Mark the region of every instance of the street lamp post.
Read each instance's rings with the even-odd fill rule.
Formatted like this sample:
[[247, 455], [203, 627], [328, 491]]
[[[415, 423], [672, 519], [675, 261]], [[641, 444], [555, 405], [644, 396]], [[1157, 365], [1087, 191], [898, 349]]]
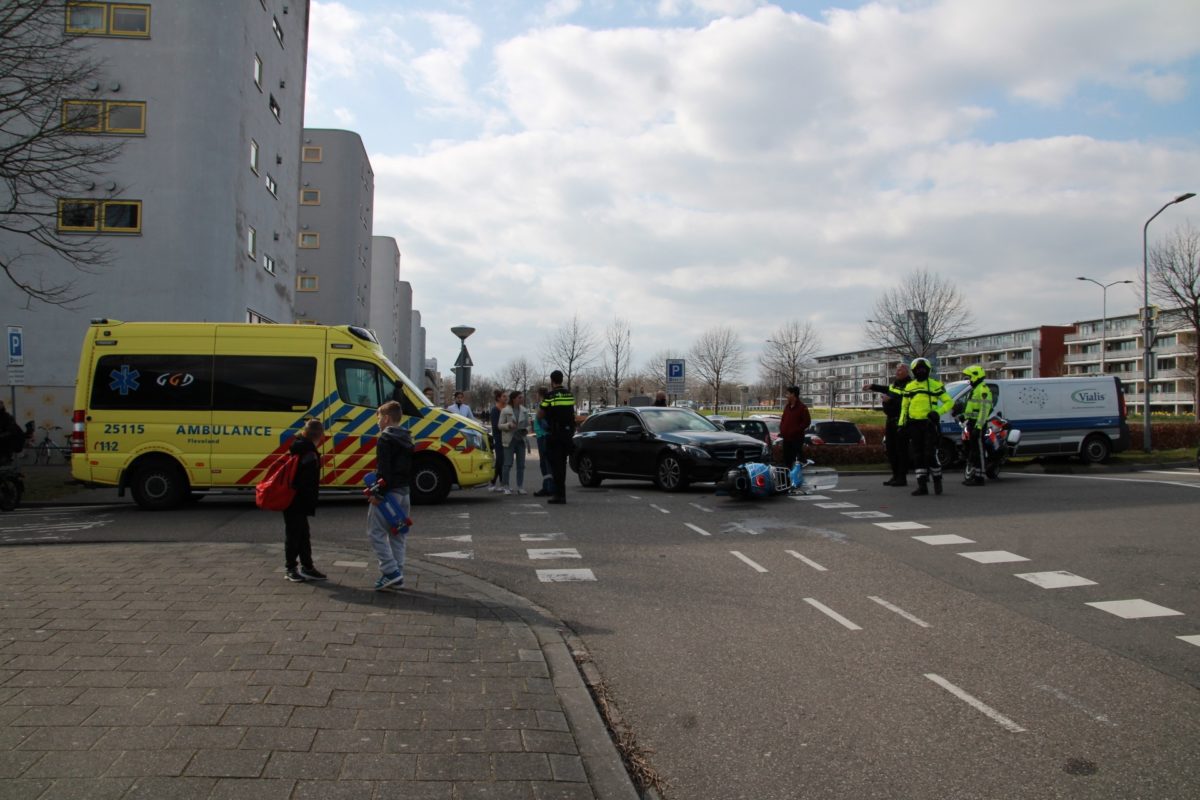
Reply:
[[1106, 340], [1107, 324], [1106, 297], [1107, 289], [1114, 285], [1123, 284], [1132, 284], [1133, 280], [1122, 280], [1104, 284], [1094, 279], [1080, 276], [1076, 280], [1090, 282], [1102, 287], [1102, 326], [1100, 368], [1100, 373], [1104, 374], [1106, 370]]
[[469, 391], [471, 379], [471, 369], [473, 365], [465, 344], [466, 339], [477, 330], [472, 327], [460, 325], [451, 328], [451, 332], [460, 339], [461, 346], [459, 355], [452, 369], [455, 373], [455, 391]]
[[1144, 347], [1143, 358], [1143, 384], [1144, 388], [1143, 417], [1143, 449], [1145, 453], [1151, 453], [1151, 426], [1150, 403], [1151, 387], [1150, 383], [1153, 367], [1152, 336], [1152, 322], [1149, 310], [1148, 249], [1147, 237], [1149, 224], [1160, 214], [1171, 205], [1183, 202], [1196, 195], [1190, 192], [1178, 196], [1164, 205], [1149, 218], [1143, 226], [1143, 340]]

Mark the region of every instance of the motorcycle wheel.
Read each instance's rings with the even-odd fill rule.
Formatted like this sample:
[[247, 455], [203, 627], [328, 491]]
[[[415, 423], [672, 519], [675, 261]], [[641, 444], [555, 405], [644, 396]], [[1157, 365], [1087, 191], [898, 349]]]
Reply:
[[988, 463], [985, 469], [985, 473], [988, 479], [995, 479], [999, 478], [1000, 470], [1000, 465], [998, 462]]

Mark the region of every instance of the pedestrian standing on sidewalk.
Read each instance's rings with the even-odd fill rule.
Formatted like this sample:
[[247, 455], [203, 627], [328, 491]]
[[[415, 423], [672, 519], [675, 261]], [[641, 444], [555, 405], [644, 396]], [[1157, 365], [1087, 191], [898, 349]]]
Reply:
[[549, 446], [549, 454], [555, 494], [546, 502], [550, 504], [566, 504], [565, 483], [567, 462], [570, 453], [575, 427], [575, 400], [571, 393], [562, 386], [563, 374], [560, 370], [555, 370], [550, 374], [551, 391], [539, 406], [544, 412], [543, 418], [549, 430], [547, 438]]
[[494, 391], [494, 404], [490, 412], [490, 421], [493, 447], [494, 463], [494, 474], [488, 491], [499, 492], [503, 490], [501, 480], [503, 471], [504, 455], [504, 449], [499, 424], [500, 415], [507, 402], [507, 398], [503, 390], [498, 389]]
[[[526, 456], [529, 447], [528, 434], [531, 422], [529, 413], [524, 404], [524, 395], [519, 391], [514, 391], [509, 394], [507, 407], [500, 414], [499, 428], [504, 439], [505, 457], [503, 472], [503, 490], [505, 494], [525, 494], [523, 486]], [[514, 487], [509, 481], [514, 462], [516, 466], [516, 483]]]
[[549, 497], [554, 495], [554, 486], [549, 457], [549, 448], [548, 439], [549, 429], [545, 421], [545, 412], [541, 404], [548, 396], [549, 390], [541, 386], [537, 390], [538, 398], [538, 407], [533, 422], [533, 426], [539, 458], [539, 470], [542, 477], [542, 488], [532, 493], [538, 497]]
[[463, 391], [456, 391], [453, 396], [453, 402], [447, 406], [447, 410], [469, 419], [475, 419], [470, 406], [465, 401], [465, 396]]
[[803, 458], [803, 448], [806, 432], [811, 423], [811, 416], [807, 406], [800, 400], [800, 389], [796, 386], [787, 387], [787, 401], [782, 413], [780, 425], [780, 436], [783, 441], [782, 452], [783, 466], [790, 469], [795, 463]]
[[891, 478], [882, 483], [887, 486], [907, 486], [907, 450], [908, 446], [903, 427], [899, 425], [902, 401], [902, 392], [910, 379], [909, 366], [902, 362], [896, 366], [894, 379], [887, 385], [871, 384], [867, 383], [863, 385], [864, 391], [871, 391], [883, 394], [881, 405], [886, 417], [885, 428], [886, 450], [892, 473]]
[[375, 585], [375, 590], [402, 587], [407, 532], [393, 531], [381, 507], [386, 500], [394, 500], [406, 518], [410, 513], [410, 481], [412, 469], [413, 442], [410, 433], [400, 425], [402, 416], [401, 405], [395, 401], [389, 401], [378, 408], [378, 426], [380, 430], [376, 448], [376, 481], [369, 496], [367, 531], [371, 545], [377, 556], [381, 575]]
[[308, 517], [315, 516], [318, 500], [320, 480], [320, 456], [318, 447], [324, 436], [324, 428], [320, 419], [308, 419], [300, 434], [293, 439], [289, 449], [289, 455], [298, 459], [292, 487], [297, 491], [291, 503], [283, 512], [285, 528], [285, 578], [291, 582], [322, 581], [327, 577], [314, 566], [311, 552], [310, 529]]

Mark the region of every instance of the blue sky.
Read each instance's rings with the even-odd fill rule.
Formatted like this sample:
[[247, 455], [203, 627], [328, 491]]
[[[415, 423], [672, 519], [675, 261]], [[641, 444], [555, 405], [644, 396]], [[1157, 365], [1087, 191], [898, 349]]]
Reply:
[[[306, 125], [354, 130], [363, 137], [376, 174], [375, 234], [396, 237], [428, 334], [428, 352], [446, 367], [458, 348], [448, 328], [463, 322], [479, 329], [469, 342], [478, 371], [493, 374], [518, 355], [539, 364], [547, 336], [575, 313], [599, 334], [618, 317], [631, 323], [635, 366], [664, 350], [684, 352], [705, 328], [724, 323], [739, 332], [746, 352], [745, 380], [757, 377], [756, 356], [772, 329], [792, 319], [814, 323], [827, 353], [865, 346], [862, 325], [877, 294], [919, 268], [950, 278], [968, 296], [978, 332], [1098, 317], [1101, 298], [1073, 278], [1083, 274], [1108, 282], [1140, 274], [1142, 224], [1164, 201], [1200, 187], [1200, 7], [1194, 0], [1005, 0], [899, 0], [869, 3], [761, 2], [754, 0], [553, 0], [549, 2], [312, 0]], [[1151, 228], [1158, 237], [1200, 220], [1200, 199], [1171, 208]], [[1134, 311], [1135, 293], [1120, 286], [1108, 296], [1112, 314]]]

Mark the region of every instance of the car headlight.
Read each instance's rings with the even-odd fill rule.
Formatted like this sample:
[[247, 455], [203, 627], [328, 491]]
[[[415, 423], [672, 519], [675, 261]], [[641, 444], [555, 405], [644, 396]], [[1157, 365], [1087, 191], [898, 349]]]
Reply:
[[480, 450], [486, 450], [486, 441], [483, 432], [469, 428], [462, 431], [464, 440], [456, 449], [460, 451], [464, 451], [468, 448], [472, 448]]
[[681, 445], [681, 450], [694, 458], [703, 459], [708, 459], [712, 456], [705, 450], [703, 448], [691, 445]]

